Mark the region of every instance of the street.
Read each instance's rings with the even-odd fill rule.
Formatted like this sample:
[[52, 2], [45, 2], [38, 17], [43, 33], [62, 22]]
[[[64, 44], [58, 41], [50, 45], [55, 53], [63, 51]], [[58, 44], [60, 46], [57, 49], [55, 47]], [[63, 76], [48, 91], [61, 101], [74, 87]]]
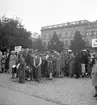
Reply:
[[95, 93], [94, 87], [92, 86], [91, 79], [89, 78], [78, 79], [72, 78], [66, 78], [68, 77], [60, 78], [53, 78], [53, 80], [49, 80], [43, 77], [40, 83], [35, 82], [37, 81], [26, 82], [25, 84], [21, 84], [17, 82], [11, 82], [13, 81], [9, 78], [12, 77], [8, 74], [0, 74], [0, 104], [17, 105], [52, 105], [97, 105], [97, 101], [93, 96]]
[[[44, 100], [42, 100], [38, 98], [36, 98], [32, 96], [26, 95], [22, 93], [15, 91], [11, 90], [7, 88], [0, 87], [0, 105], [2, 104], [3, 105], [51, 105], [53, 104]], [[58, 105], [56, 104], [52, 103], [54, 104], [52, 105]]]

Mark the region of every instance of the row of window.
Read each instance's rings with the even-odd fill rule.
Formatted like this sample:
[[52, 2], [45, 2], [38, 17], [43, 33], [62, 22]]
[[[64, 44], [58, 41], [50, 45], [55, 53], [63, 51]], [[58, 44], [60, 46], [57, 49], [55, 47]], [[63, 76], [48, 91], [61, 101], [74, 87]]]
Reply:
[[[70, 37], [67, 32], [64, 34], [64, 37], [60, 32], [58, 36], [60, 37], [58, 38]], [[49, 36], [44, 35], [44, 39], [49, 39], [53, 36], [51, 35], [47, 35]], [[72, 38], [74, 35], [72, 31], [71, 34]]]
[[[97, 31], [88, 31], [86, 34], [87, 36], [90, 35], [97, 35]], [[58, 38], [70, 37], [68, 34], [68, 33], [67, 31], [64, 35], [64, 37], [60, 32], [58, 36], [60, 37]], [[49, 36], [44, 35], [44, 39], [49, 39], [53, 36], [51, 35], [47, 35]], [[74, 32], [72, 30], [71, 34], [72, 38], [74, 36]]]
[[97, 31], [89, 31], [85, 34], [88, 35], [97, 35]]
[[[58, 33], [56, 34], [60, 37], [59, 38], [69, 37], [73, 37], [76, 31], [75, 30], [70, 32], [65, 32], [64, 34], [60, 33], [58, 35]], [[44, 39], [49, 39], [53, 36], [50, 34], [48, 35], [44, 35]], [[83, 33], [79, 30], [79, 31], [81, 34]], [[90, 34], [90, 32], [86, 33], [89, 34]]]
[[[65, 40], [64, 43], [66, 45], [70, 44], [68, 43], [70, 42], [71, 44], [71, 41], [69, 40]], [[48, 44], [46, 43], [48, 42], [44, 42], [44, 45]]]

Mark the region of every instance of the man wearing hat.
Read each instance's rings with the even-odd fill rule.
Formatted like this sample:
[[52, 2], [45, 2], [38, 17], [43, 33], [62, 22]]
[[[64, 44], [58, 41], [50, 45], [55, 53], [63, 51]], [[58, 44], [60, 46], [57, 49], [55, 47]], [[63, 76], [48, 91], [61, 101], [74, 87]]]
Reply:
[[69, 62], [68, 60], [69, 66], [69, 76], [72, 77], [73, 76], [73, 72], [74, 62], [74, 55], [72, 51], [70, 50], [68, 50], [69, 54]]

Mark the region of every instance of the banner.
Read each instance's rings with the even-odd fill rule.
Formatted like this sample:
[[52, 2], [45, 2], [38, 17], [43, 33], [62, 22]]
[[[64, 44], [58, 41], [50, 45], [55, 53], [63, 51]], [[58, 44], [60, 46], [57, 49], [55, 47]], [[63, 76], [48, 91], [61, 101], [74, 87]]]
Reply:
[[21, 51], [22, 47], [23, 46], [15, 46], [15, 51], [17, 52]]
[[92, 46], [93, 48], [97, 47], [97, 39], [92, 39]]

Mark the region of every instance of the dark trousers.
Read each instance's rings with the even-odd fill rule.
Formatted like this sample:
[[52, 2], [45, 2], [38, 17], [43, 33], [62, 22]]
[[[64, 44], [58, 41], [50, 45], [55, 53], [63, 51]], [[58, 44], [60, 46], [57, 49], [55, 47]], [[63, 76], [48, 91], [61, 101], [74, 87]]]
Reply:
[[92, 65], [90, 64], [88, 64], [87, 71], [89, 76], [91, 76], [92, 69]]
[[85, 64], [85, 70], [87, 74], [88, 71], [88, 64]]
[[41, 78], [41, 66], [37, 67], [39, 68], [35, 68], [35, 78], [36, 80], [40, 80]]
[[77, 78], [80, 77], [81, 73], [81, 64], [79, 63], [75, 63], [75, 73]]
[[97, 86], [95, 86], [95, 89], [97, 95]]
[[64, 72], [66, 76], [69, 76], [69, 66], [70, 65], [66, 64], [64, 69], [66, 70]]

